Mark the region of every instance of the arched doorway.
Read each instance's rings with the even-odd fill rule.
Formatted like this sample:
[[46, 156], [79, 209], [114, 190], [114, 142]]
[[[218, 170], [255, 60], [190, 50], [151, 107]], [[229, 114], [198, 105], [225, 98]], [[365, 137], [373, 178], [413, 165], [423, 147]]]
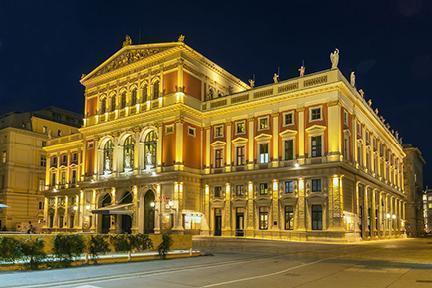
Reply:
[[[132, 216], [130, 215], [120, 215], [120, 221], [121, 221], [120, 225], [121, 229], [121, 233], [125, 233], [130, 234], [132, 231]], [[131, 193], [129, 192], [125, 192], [125, 193], [121, 199], [120, 198], [119, 204], [125, 204], [132, 203], [133, 199], [133, 197]]]
[[154, 233], [154, 229], [155, 209], [155, 198], [154, 193], [150, 190], [148, 190], [145, 195], [144, 198], [144, 232], [145, 234], [149, 234]]
[[[101, 217], [101, 233], [105, 234], [109, 232], [110, 226], [110, 215], [108, 214], [102, 214]], [[111, 205], [112, 200], [110, 194], [105, 194], [102, 199], [100, 207], [105, 207]]]

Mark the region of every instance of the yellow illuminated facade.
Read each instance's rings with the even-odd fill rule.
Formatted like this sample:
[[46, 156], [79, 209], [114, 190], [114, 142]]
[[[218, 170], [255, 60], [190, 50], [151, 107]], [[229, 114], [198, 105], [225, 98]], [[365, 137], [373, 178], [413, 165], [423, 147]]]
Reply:
[[392, 132], [356, 89], [335, 66], [331, 69], [287, 80], [274, 79], [274, 83], [259, 87], [246, 84], [185, 44], [181, 37], [178, 42], [132, 45], [129, 37], [120, 50], [80, 80], [85, 87], [85, 118], [80, 133], [51, 141], [46, 149], [49, 157], [46, 180], [49, 186], [45, 200], [46, 231], [144, 232], [149, 233], [165, 230], [193, 234], [303, 240], [350, 240], [396, 237], [404, 234], [405, 206], [406, 198], [403, 187], [403, 160], [405, 156], [396, 134]]

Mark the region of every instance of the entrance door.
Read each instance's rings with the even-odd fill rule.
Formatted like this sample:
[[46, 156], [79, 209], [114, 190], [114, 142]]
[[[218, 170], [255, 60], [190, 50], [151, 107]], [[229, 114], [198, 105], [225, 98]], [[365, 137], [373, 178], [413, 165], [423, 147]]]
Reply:
[[215, 209], [215, 213], [214, 220], [215, 218], [214, 229], [214, 236], [221, 236], [222, 234], [222, 219], [221, 210], [219, 209]]
[[102, 216], [102, 227], [101, 231], [103, 234], [107, 234], [109, 232], [110, 226], [110, 215], [106, 214], [100, 216]]
[[146, 192], [144, 199], [144, 232], [145, 234], [149, 234], [154, 233], [155, 210], [154, 208], [155, 206], [155, 200], [154, 193], [150, 190]]
[[236, 236], [244, 236], [244, 212], [242, 211], [237, 211], [236, 214]]
[[132, 217], [129, 215], [122, 215], [121, 218], [121, 233], [131, 234], [132, 222]]

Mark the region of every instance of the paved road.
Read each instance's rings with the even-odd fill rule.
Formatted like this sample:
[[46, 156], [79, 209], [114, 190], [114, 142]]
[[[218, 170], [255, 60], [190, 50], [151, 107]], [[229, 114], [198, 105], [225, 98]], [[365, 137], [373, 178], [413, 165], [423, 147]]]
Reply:
[[79, 287], [83, 288], [106, 287], [242, 287], [306, 287], [332, 288], [341, 287], [432, 287], [432, 239], [411, 239], [363, 243], [356, 245], [304, 243], [240, 239], [209, 239], [194, 240], [194, 246], [213, 255], [186, 259], [81, 267], [48, 271], [0, 273], [0, 287]]

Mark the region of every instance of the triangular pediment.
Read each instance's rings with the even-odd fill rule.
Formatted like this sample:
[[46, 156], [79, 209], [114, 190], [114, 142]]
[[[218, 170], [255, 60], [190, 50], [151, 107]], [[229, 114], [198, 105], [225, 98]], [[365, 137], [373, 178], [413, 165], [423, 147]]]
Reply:
[[242, 144], [247, 142], [249, 140], [246, 138], [242, 137], [238, 137], [231, 142], [234, 144]]
[[289, 136], [294, 136], [298, 133], [297, 132], [296, 130], [287, 129], [282, 132], [278, 134], [282, 137]]
[[92, 71], [81, 79], [81, 82], [116, 70], [138, 62], [155, 55], [160, 53], [171, 48], [179, 46], [179, 43], [163, 43], [161, 44], [152, 44], [134, 45], [126, 46], [121, 49]]
[[325, 130], [326, 128], [326, 126], [320, 125], [313, 125], [304, 130], [308, 133], [321, 132]]
[[255, 137], [255, 140], [259, 141], [260, 140], [268, 140], [272, 138], [272, 135], [263, 133]]

